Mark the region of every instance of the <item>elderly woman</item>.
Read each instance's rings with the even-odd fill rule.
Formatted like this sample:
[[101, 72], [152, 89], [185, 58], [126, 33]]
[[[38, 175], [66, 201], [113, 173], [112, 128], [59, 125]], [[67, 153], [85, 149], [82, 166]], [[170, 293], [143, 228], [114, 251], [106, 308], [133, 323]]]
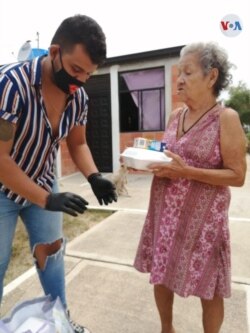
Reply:
[[230, 297], [230, 242], [228, 222], [228, 212], [230, 201], [230, 186], [243, 186], [245, 177], [246, 165], [245, 138], [237, 112], [218, 103], [217, 98], [222, 89], [227, 87], [231, 78], [229, 71], [231, 65], [228, 61], [226, 52], [214, 43], [199, 43], [186, 46], [181, 50], [177, 83], [177, 91], [181, 101], [186, 105], [172, 112], [164, 136], [168, 149], [165, 153], [172, 158], [171, 162], [163, 164], [154, 163], [150, 167], [154, 175], [152, 184], [149, 208], [134, 263], [136, 269], [142, 272], [150, 272], [150, 281], [154, 286], [154, 294], [161, 321], [161, 333], [175, 333], [172, 323], [172, 310], [175, 293], [183, 297], [193, 295], [200, 298], [203, 311], [203, 325], [205, 333], [218, 333], [223, 321], [224, 311], [223, 298]]

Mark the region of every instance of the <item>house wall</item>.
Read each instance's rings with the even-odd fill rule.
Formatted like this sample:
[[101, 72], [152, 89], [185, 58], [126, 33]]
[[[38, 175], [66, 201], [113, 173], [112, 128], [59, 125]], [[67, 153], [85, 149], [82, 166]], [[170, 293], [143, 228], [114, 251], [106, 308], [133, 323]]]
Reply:
[[59, 177], [66, 176], [75, 173], [79, 171], [72, 160], [71, 156], [70, 155], [66, 144], [66, 140], [63, 140], [60, 145], [60, 149], [61, 169], [58, 173]]
[[[136, 70], [164, 66], [165, 70], [165, 99], [166, 103], [165, 107], [166, 113], [166, 122], [168, 119], [169, 115], [172, 110], [181, 105], [178, 101], [176, 90], [177, 70], [176, 64], [179, 58], [168, 58], [168, 59], [146, 62], [141, 61], [136, 63], [131, 64], [115, 65], [108, 68], [103, 68], [99, 69], [96, 75], [110, 73], [111, 81], [111, 102], [112, 124], [112, 131], [113, 163], [113, 169], [114, 171], [118, 169], [120, 165], [120, 153], [127, 147], [133, 145], [133, 141], [135, 137], [143, 137], [157, 140], [161, 140], [163, 132], [141, 132], [119, 133], [119, 105], [118, 82], [118, 73], [124, 71]], [[60, 146], [60, 158], [57, 164], [61, 163], [57, 169], [58, 176], [60, 177], [69, 175], [78, 171], [71, 158], [66, 145], [66, 141], [63, 141]]]

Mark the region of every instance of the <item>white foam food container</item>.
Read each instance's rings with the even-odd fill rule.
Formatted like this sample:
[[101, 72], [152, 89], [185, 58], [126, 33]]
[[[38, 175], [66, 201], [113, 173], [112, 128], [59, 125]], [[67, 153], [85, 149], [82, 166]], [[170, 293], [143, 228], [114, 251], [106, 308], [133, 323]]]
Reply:
[[121, 155], [123, 161], [126, 166], [132, 168], [140, 170], [149, 170], [148, 168], [149, 164], [156, 162], [161, 162], [163, 163], [170, 162], [172, 159], [166, 156], [163, 152], [159, 152], [151, 150], [144, 149], [138, 148], [130, 147], [125, 149]]

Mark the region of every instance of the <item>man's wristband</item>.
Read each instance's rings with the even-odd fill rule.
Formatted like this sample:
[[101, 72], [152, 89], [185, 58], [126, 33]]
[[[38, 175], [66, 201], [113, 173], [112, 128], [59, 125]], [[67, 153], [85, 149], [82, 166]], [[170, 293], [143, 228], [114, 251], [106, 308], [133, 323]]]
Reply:
[[95, 179], [97, 177], [102, 177], [102, 174], [98, 172], [94, 173], [93, 173], [89, 175], [87, 179], [90, 184], [94, 178]]

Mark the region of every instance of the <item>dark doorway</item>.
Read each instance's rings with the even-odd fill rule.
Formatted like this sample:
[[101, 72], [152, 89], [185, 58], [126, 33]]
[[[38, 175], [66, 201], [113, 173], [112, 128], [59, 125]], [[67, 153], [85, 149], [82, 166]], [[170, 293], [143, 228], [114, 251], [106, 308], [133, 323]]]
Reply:
[[121, 75], [119, 78], [119, 85], [120, 93], [119, 97], [120, 109], [120, 131], [123, 132], [129, 132], [138, 131], [139, 129], [139, 110], [132, 97], [131, 92], [130, 92], [124, 79]]
[[112, 134], [111, 111], [111, 102], [110, 79], [110, 74], [105, 75], [100, 75], [94, 76], [89, 79], [85, 85], [85, 89], [89, 97], [89, 106], [87, 128], [87, 141], [89, 146], [95, 162], [100, 172], [113, 172], [112, 145]]

